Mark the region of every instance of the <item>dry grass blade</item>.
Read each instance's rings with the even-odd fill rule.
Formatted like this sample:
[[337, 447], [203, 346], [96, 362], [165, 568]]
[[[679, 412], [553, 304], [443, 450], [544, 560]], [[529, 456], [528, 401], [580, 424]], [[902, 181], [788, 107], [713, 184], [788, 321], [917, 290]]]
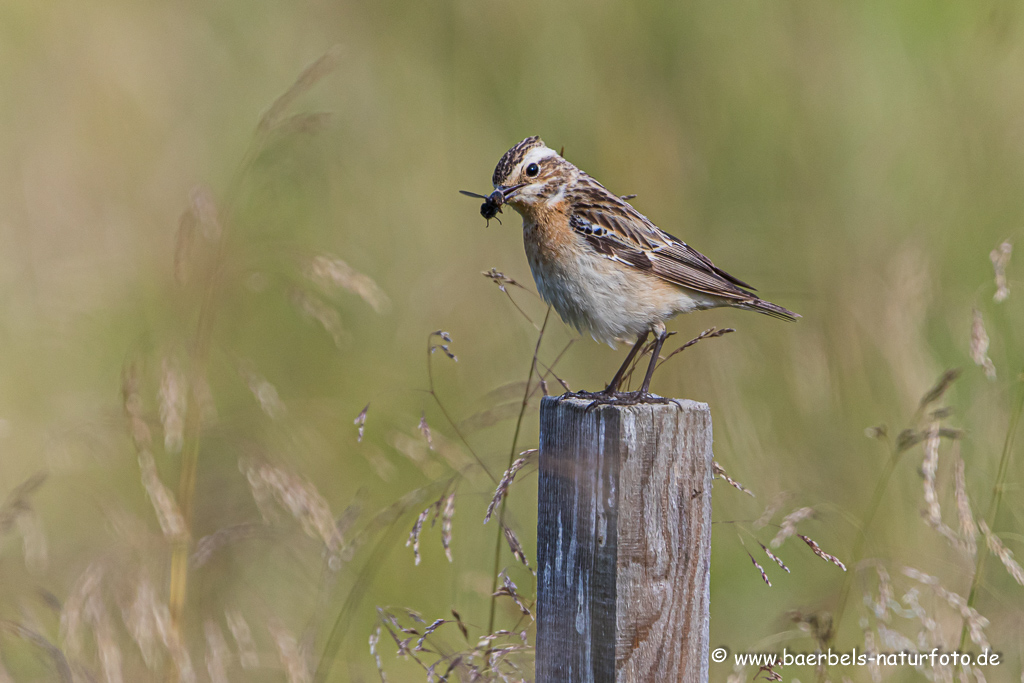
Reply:
[[326, 500], [312, 483], [304, 478], [290, 473], [266, 463], [240, 462], [240, 469], [247, 477], [253, 496], [265, 517], [269, 511], [267, 507], [270, 499], [276, 500], [302, 527], [308, 536], [319, 539], [331, 553], [337, 553], [340, 548], [342, 541], [335, 519]]
[[369, 407], [369, 402], [362, 410], [353, 422], [358, 428], [357, 442], [361, 442], [364, 436], [364, 432], [365, 424]]
[[468, 630], [459, 613], [453, 608], [451, 612], [456, 621], [456, 625], [457, 624], [460, 631], [468, 642], [469, 637], [468, 634]]
[[31, 476], [11, 491], [0, 506], [0, 534], [6, 533], [12, 526], [19, 516], [32, 510], [30, 503], [30, 497], [42, 484], [48, 476], [45, 472], [37, 472]]
[[507, 288], [509, 286], [518, 288], [536, 296], [532, 290], [525, 287], [513, 279], [509, 277], [493, 268], [489, 271], [482, 272], [482, 274], [496, 284], [500, 291], [505, 294], [520, 315], [536, 329], [540, 329], [533, 320], [519, 304], [515, 300]]
[[971, 556], [976, 555], [976, 543], [977, 527], [974, 520], [966, 488], [965, 464], [957, 449], [955, 456], [954, 485], [959, 527], [959, 534], [964, 547]]
[[522, 408], [522, 399], [508, 402], [475, 413], [459, 423], [458, 428], [462, 433], [467, 434], [475, 432], [516, 417]]
[[426, 442], [425, 435], [421, 430], [420, 438], [415, 438], [400, 432], [393, 434], [391, 438], [391, 445], [400, 453], [410, 460], [416, 467], [420, 469], [428, 480], [436, 480], [441, 474], [440, 463], [432, 457], [431, 444]]
[[243, 379], [262, 410], [271, 419], [279, 419], [287, 413], [287, 408], [280, 398], [275, 386], [266, 379], [248, 367], [242, 366], [239, 371]]
[[153, 615], [157, 632], [174, 665], [180, 683], [194, 683], [197, 679], [189, 653], [178, 630], [172, 622], [169, 608], [164, 604], [153, 601]]
[[297, 134], [315, 134], [327, 128], [334, 115], [328, 112], [297, 113], [282, 119], [274, 128], [274, 132], [282, 135]]
[[890, 607], [895, 601], [893, 589], [890, 577], [886, 569], [880, 565], [876, 565], [876, 571], [879, 581], [879, 594], [878, 599], [873, 607], [876, 618], [880, 621], [888, 621]]
[[682, 352], [688, 348], [696, 344], [702, 340], [716, 338], [736, 331], [732, 328], [717, 328], [713, 327], [704, 331], [697, 336], [676, 349], [659, 361], [658, 368], [674, 356]]
[[220, 626], [213, 619], [205, 619], [204, 624], [204, 635], [207, 643], [206, 664], [211, 683], [228, 683], [227, 668], [231, 654]]
[[264, 528], [260, 524], [248, 523], [242, 523], [224, 528], [201, 538], [196, 544], [195, 549], [190, 557], [190, 565], [194, 568], [199, 568], [208, 563], [219, 550], [235, 542], [260, 536], [265, 534]]
[[15, 622], [0, 619], [0, 631], [8, 632], [42, 649], [53, 662], [58, 676], [61, 683], [74, 683], [74, 677], [66, 657], [59, 648], [42, 635], [35, 631]]
[[844, 572], [847, 570], [845, 564], [843, 563], [836, 557], [823, 551], [817, 543], [807, 536], [805, 535], [798, 534], [799, 539], [800, 538], [811, 548], [815, 555], [841, 568]]
[[492, 267], [490, 270], [481, 272], [483, 276], [489, 279], [497, 285], [501, 291], [506, 292], [506, 286], [511, 286], [519, 288], [525, 291], [531, 291], [518, 282]]
[[450, 350], [450, 346], [447, 344], [440, 344], [436, 345], [432, 345], [429, 350], [432, 355], [436, 350], [440, 350], [450, 359], [455, 362], [459, 362], [457, 356]]
[[991, 380], [996, 380], [996, 369], [991, 359], [987, 354], [990, 342], [981, 313], [978, 309], [974, 307], [972, 317], [972, 324], [970, 344], [970, 355], [975, 364], [984, 368], [985, 375]]
[[873, 426], [865, 429], [865, 437], [872, 439], [885, 439], [888, 435], [888, 427], [884, 424]]
[[312, 64], [305, 68], [293, 84], [281, 95], [275, 100], [267, 111], [261, 118], [258, 125], [259, 130], [266, 131], [275, 127], [280, 123], [285, 111], [296, 99], [307, 92], [320, 80], [332, 72], [340, 61], [341, 51], [340, 46], [333, 46], [330, 50]]
[[909, 428], [903, 430], [897, 435], [896, 442], [896, 452], [901, 453], [911, 448], [919, 443], [925, 438], [926, 434]]
[[387, 683], [387, 678], [385, 674], [380, 656], [377, 650], [381, 634], [381, 627], [379, 624], [369, 638], [369, 650], [371, 655], [374, 659], [378, 673], [382, 683]]
[[759, 542], [760, 547], [763, 549], [767, 556], [777, 563], [785, 572], [790, 573], [790, 569], [786, 566], [782, 560], [778, 557], [767, 547], [763, 544]]
[[935, 485], [939, 454], [939, 422], [933, 422], [928, 427], [924, 444], [925, 457], [922, 465], [924, 494], [924, 498], [927, 505], [926, 518], [929, 524], [937, 528], [942, 525], [941, 512]]
[[766, 584], [771, 588], [772, 585], [764, 569], [749, 552], [747, 554], [751, 561], [760, 573], [761, 577]]
[[979, 521], [979, 526], [986, 539], [986, 543], [990, 552], [997, 556], [1013, 579], [1019, 584], [1024, 586], [1024, 570], [1021, 566], [1014, 558], [1013, 552], [1003, 544], [1001, 540], [994, 534], [990, 530], [984, 519]]
[[919, 405], [920, 410], [924, 410], [928, 406], [937, 401], [943, 396], [953, 383], [959, 376], [962, 371], [958, 368], [954, 368], [946, 371], [937, 382], [922, 398]]
[[990, 254], [990, 259], [993, 265], [994, 271], [996, 290], [993, 299], [997, 302], [1005, 301], [1008, 297], [1010, 292], [1008, 281], [1006, 275], [1006, 269], [1012, 253], [1012, 245], [1008, 240], [1003, 242], [995, 249]]
[[[431, 379], [431, 391], [433, 391], [433, 384], [430, 361], [430, 357], [435, 351], [440, 350], [449, 358], [454, 362], [458, 362], [458, 359], [450, 349], [450, 346], [453, 342], [452, 338], [448, 332], [441, 330], [437, 330], [428, 335], [428, 375]], [[433, 344], [433, 337], [439, 337], [445, 344]], [[449, 422], [453, 424], [451, 420], [449, 417]]]
[[143, 412], [143, 402], [140, 390], [140, 380], [136, 364], [132, 362], [125, 366], [122, 377], [122, 385], [123, 407], [129, 422], [129, 430], [135, 446], [138, 450], [150, 448], [152, 440], [151, 433]]
[[[902, 571], [904, 575], [927, 586], [949, 605], [959, 612], [966, 626], [972, 641], [983, 650], [991, 650], [990, 645], [983, 631], [989, 626], [989, 620], [976, 611], [962, 596], [943, 587], [937, 577], [929, 575], [914, 568], [904, 567]], [[937, 631], [937, 623], [931, 619], [926, 622], [922, 616], [922, 621], [930, 631]], [[919, 605], [912, 605], [916, 612], [923, 612]], [[908, 595], [903, 598], [907, 600]]]
[[176, 236], [175, 253], [173, 263], [174, 280], [181, 286], [189, 280], [189, 271], [188, 267], [198, 227], [198, 221], [194, 212], [190, 208], [183, 211], [179, 220], [179, 224]]
[[449, 562], [453, 561], [451, 550], [452, 530], [452, 525], [455, 508], [455, 493], [453, 490], [445, 499], [442, 515], [442, 527], [441, 532], [442, 540], [442, 544], [446, 557]]
[[122, 606], [121, 610], [123, 623], [139, 649], [146, 667], [154, 671], [159, 663], [156, 617], [157, 603], [155, 590], [149, 580], [141, 577], [136, 587], [135, 596], [130, 605]]
[[769, 524], [771, 520], [785, 502], [787, 497], [785, 494], [777, 494], [770, 503], [766, 505], [764, 510], [757, 520], [754, 521], [753, 526], [756, 530], [763, 528]]
[[421, 558], [419, 550], [420, 542], [420, 538], [424, 524], [431, 511], [436, 505], [432, 504], [420, 513], [415, 522], [406, 542], [406, 547], [412, 545], [414, 554], [414, 564], [418, 566], [421, 562]]
[[291, 301], [304, 315], [317, 321], [331, 337], [337, 347], [341, 348], [344, 340], [344, 331], [340, 317], [337, 311], [319, 298], [297, 288], [292, 288], [290, 295]]
[[796, 524], [813, 516], [815, 512], [813, 508], [808, 507], [804, 507], [793, 511], [783, 519], [778, 532], [770, 543], [771, 547], [777, 549], [788, 538], [796, 533]]
[[172, 542], [184, 541], [189, 536], [187, 526], [181, 511], [170, 489], [160, 480], [153, 456], [148, 449], [141, 449], [138, 453], [138, 460], [140, 468], [142, 482], [157, 516], [158, 522], [165, 537]]
[[223, 229], [217, 205], [212, 192], [204, 186], [195, 186], [189, 193], [189, 205], [181, 215], [176, 236], [175, 252], [173, 265], [175, 281], [180, 286], [188, 281], [190, 274], [189, 268], [197, 240], [196, 237], [200, 235], [209, 242], [215, 242], [220, 239]]
[[122, 654], [116, 638], [114, 628], [99, 590], [93, 590], [87, 598], [84, 607], [84, 615], [92, 630], [101, 667], [106, 683], [119, 683], [123, 682], [122, 667]]
[[527, 558], [517, 537], [510, 527], [503, 525], [504, 536], [513, 555], [517, 559], [532, 572], [533, 571]]
[[[938, 630], [938, 623], [920, 603], [919, 596], [919, 592], [916, 587], [912, 587], [903, 595], [902, 600], [907, 606], [909, 610], [921, 624], [925, 632], [919, 635], [922, 643], [928, 642], [924, 635], [932, 636], [931, 640], [935, 641], [934, 636]], [[907, 572], [907, 568], [904, 568], [904, 574], [910, 576]]]
[[423, 633], [418, 641], [415, 649], [418, 651], [424, 651], [424, 644], [427, 638], [442, 625], [449, 622], [443, 618], [439, 618], [434, 621], [424, 629]]
[[308, 664], [305, 656], [298, 644], [297, 639], [280, 624], [276, 620], [272, 620], [267, 626], [274, 640], [278, 650], [279, 658], [286, 674], [288, 683], [310, 683], [311, 677]]
[[916, 644], [906, 636], [899, 632], [888, 628], [881, 624], [878, 624], [878, 633], [882, 643], [894, 651], [902, 651], [913, 652], [918, 649]]
[[532, 456], [538, 452], [536, 448], [521, 452], [520, 456], [504, 474], [496, 489], [495, 493], [487, 509], [484, 521], [484, 524], [488, 523], [495, 509], [507, 493], [509, 487], [512, 483], [516, 474], [528, 461]]
[[49, 553], [46, 535], [40, 517], [32, 510], [17, 516], [16, 523], [18, 531], [22, 537], [24, 559], [26, 568], [31, 572], [38, 574], [44, 572], [48, 565]]
[[752, 497], [756, 497], [754, 493], [735, 480], [731, 478], [716, 460], [713, 464], [713, 476], [716, 476], [726, 481], [729, 485], [746, 494]]
[[434, 449], [432, 434], [431, 430], [425, 418], [425, 412], [421, 412], [421, 418], [418, 425], [418, 429], [426, 441], [427, 445], [430, 450]]
[[527, 383], [523, 381], [512, 381], [497, 387], [489, 391], [480, 398], [477, 403], [483, 405], [494, 405], [500, 403], [504, 403], [512, 400], [521, 401], [523, 395], [527, 388]]
[[499, 575], [504, 585], [492, 595], [496, 597], [507, 596], [511, 598], [524, 616], [534, 620], [534, 617], [518, 592], [517, 586], [510, 578], [504, 570]]
[[88, 566], [75, 582], [65, 601], [60, 614], [60, 636], [70, 654], [75, 657], [80, 656], [83, 648], [83, 640], [86, 606], [93, 595], [98, 591], [104, 572], [100, 564], [94, 563]]
[[203, 237], [209, 241], [215, 241], [219, 239], [223, 231], [219, 210], [213, 192], [207, 187], [200, 184], [191, 189], [189, 193], [190, 211], [193, 215]]
[[357, 271], [340, 258], [327, 255], [319, 255], [314, 257], [306, 270], [307, 277], [322, 289], [328, 291], [340, 289], [354, 293], [373, 308], [378, 313], [386, 312], [390, 307], [390, 300], [384, 292], [371, 277]]
[[259, 667], [259, 657], [256, 650], [249, 625], [240, 612], [233, 610], [226, 610], [225, 615], [227, 623], [237, 647], [239, 663], [244, 670], [251, 670]]
[[159, 395], [159, 413], [164, 433], [164, 448], [169, 453], [179, 453], [184, 443], [184, 421], [187, 404], [187, 384], [183, 374], [170, 359], [164, 358], [162, 362]]

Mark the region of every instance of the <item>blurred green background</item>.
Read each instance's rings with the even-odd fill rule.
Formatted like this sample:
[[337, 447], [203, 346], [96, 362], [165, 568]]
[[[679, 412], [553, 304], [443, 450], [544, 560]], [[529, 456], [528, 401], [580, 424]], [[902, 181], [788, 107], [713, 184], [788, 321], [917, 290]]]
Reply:
[[[717, 460], [757, 498], [718, 484], [714, 496], [711, 642], [731, 650], [814, 650], [814, 630], [848, 590], [841, 624], [816, 634], [833, 646], [900, 650], [895, 631], [921, 647], [961, 645], [961, 612], [946, 596], [901, 572], [914, 566], [966, 600], [979, 559], [954, 547], [923, 520], [922, 446], [905, 451], [893, 470], [859, 553], [857, 538], [892, 450], [865, 427], [923, 428], [918, 400], [948, 367], [965, 370], [943, 399], [964, 439], [942, 441], [936, 487], [944, 521], [957, 530], [954, 451], [962, 455], [974, 517], [987, 516], [997, 483], [1004, 497], [987, 521], [1006, 547], [1024, 556], [1021, 457], [1010, 447], [1005, 474], [998, 474], [1022, 367], [1019, 261], [1009, 261], [1010, 297], [997, 304], [990, 250], [1019, 236], [1024, 210], [1024, 8], [1012, 2], [468, 2], [12, 2], [0, 4], [0, 497], [41, 471], [48, 479], [0, 513], [0, 680], [57, 680], [59, 658], [28, 631], [60, 650], [80, 680], [161, 680], [185, 650], [199, 680], [216, 680], [222, 662], [229, 680], [307, 680], [315, 669], [329, 681], [380, 679], [367, 645], [380, 605], [416, 609], [429, 622], [458, 610], [474, 642], [487, 632], [497, 524], [480, 524], [495, 484], [472, 463], [474, 454], [498, 477], [510, 456], [537, 444], [536, 395], [514, 446], [515, 417], [545, 309], [535, 296], [515, 214], [487, 226], [460, 189], [487, 192], [496, 160], [514, 143], [534, 133], [618, 194], [637, 193], [637, 209], [804, 319], [792, 325], [743, 312], [711, 311], [673, 321], [680, 342], [713, 325], [739, 331], [690, 349], [658, 371], [653, 390], [711, 404]], [[179, 647], [135, 631], [166, 616], [173, 550], [144, 487], [121, 386], [125, 375], [138, 384], [127, 401], [150, 432], [158, 478], [179, 498], [182, 463], [196, 457], [191, 539], [222, 532], [216, 553], [189, 568]], [[972, 599], [1004, 664], [982, 672], [988, 681], [1020, 680], [1024, 647], [1024, 589], [989, 555]], [[345, 551], [334, 560], [309, 522], [309, 499], [259, 509], [243, 469], [260, 462], [315, 486], [333, 515], [346, 517]], [[573, 389], [602, 387], [624, 354], [583, 339], [570, 345], [555, 370]], [[797, 527], [849, 565], [847, 576], [791, 537], [778, 551], [793, 573], [781, 573], [761, 551], [778, 529], [757, 524], [768, 506], [772, 525], [802, 506], [816, 513]], [[457, 483], [450, 565], [441, 546], [440, 522], [422, 532], [420, 566], [402, 545], [419, 512], [441, 495]], [[511, 489], [506, 519], [534, 561], [536, 467], [528, 464]], [[973, 308], [987, 326], [997, 378], [989, 381], [970, 355]], [[385, 633], [377, 649], [393, 681], [426, 678]], [[448, 330], [458, 362], [432, 355], [436, 400], [427, 390], [428, 334]], [[871, 680], [869, 669], [789, 669], [784, 679]], [[244, 668], [226, 613], [248, 621], [258, 667]], [[549, 365], [575, 334], [552, 317], [539, 358]], [[902, 614], [871, 609], [879, 593], [878, 567], [887, 568]], [[509, 290], [531, 323], [480, 273], [494, 267], [527, 287]], [[504, 547], [500, 560], [527, 597], [534, 580]], [[292, 99], [270, 107], [325, 52], [330, 56]], [[494, 628], [517, 628], [516, 606], [501, 597]], [[468, 647], [450, 623], [437, 636], [452, 651]], [[917, 680], [925, 674], [908, 667], [882, 673], [887, 681]], [[310, 270], [338, 258], [333, 285]], [[902, 598], [915, 588], [932, 628]], [[766, 567], [774, 587], [764, 585], [747, 551]], [[713, 681], [734, 673], [729, 663], [711, 665]], [[364, 440], [352, 422], [368, 402]], [[174, 417], [185, 419], [184, 448], [175, 439]], [[155, 602], [136, 601], [143, 585], [154, 587]], [[136, 603], [156, 610], [148, 621], [131, 611]], [[417, 426], [423, 416], [431, 429], [432, 449]]]

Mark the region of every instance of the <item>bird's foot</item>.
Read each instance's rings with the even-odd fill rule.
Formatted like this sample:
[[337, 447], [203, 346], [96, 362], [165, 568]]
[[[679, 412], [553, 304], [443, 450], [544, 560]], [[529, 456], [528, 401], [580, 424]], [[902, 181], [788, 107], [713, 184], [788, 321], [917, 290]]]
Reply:
[[613, 395], [606, 391], [594, 392], [590, 392], [581, 390], [574, 392], [566, 392], [559, 396], [559, 400], [570, 398], [575, 398], [587, 400], [588, 399], [593, 400], [602, 397]]
[[642, 404], [669, 404], [675, 402], [671, 399], [659, 396], [642, 390], [627, 392], [610, 392], [606, 390], [599, 392], [592, 392], [580, 391], [563, 394], [560, 398], [578, 398], [591, 401], [587, 407], [588, 411], [602, 405], [609, 405], [626, 406]]

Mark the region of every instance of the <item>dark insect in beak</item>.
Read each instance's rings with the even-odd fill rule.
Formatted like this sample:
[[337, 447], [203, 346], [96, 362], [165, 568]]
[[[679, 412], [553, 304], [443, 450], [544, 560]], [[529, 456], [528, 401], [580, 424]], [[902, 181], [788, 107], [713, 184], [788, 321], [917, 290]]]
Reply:
[[481, 195], [476, 193], [460, 190], [460, 193], [474, 198], [485, 199], [480, 208], [481, 215], [489, 222], [490, 219], [496, 219], [501, 225], [501, 220], [497, 218], [497, 214], [501, 212], [501, 207], [504, 202], [504, 195], [501, 190], [496, 190], [488, 196]]

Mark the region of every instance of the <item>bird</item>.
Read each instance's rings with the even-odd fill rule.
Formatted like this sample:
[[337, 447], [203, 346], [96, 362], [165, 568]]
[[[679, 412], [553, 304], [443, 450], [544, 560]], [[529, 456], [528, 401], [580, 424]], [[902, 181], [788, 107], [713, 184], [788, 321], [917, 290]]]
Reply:
[[[678, 238], [660, 229], [627, 201], [551, 149], [537, 136], [530, 136], [515, 145], [500, 158], [492, 175], [493, 192], [486, 199], [480, 210], [489, 218], [505, 204], [521, 215], [526, 256], [540, 296], [571, 326], [614, 348], [616, 343], [636, 339], [625, 360], [603, 391], [577, 393], [606, 402], [665, 402], [648, 391], [662, 346], [669, 335], [665, 322], [679, 314], [725, 306], [749, 310], [792, 322], [801, 316], [754, 294], [755, 288], [717, 267], [711, 260]], [[622, 381], [635, 357], [653, 333], [652, 356], [640, 389], [634, 392], [619, 392]]]

